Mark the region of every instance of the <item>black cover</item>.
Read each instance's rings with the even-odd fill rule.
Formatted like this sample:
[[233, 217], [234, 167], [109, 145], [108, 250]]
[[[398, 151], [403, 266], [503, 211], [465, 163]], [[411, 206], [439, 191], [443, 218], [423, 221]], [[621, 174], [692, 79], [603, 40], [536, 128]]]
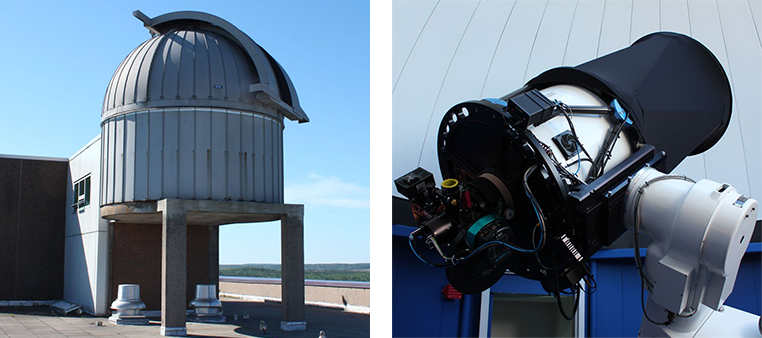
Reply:
[[606, 100], [618, 98], [624, 109], [628, 111], [639, 132], [643, 142], [653, 145], [657, 151], [666, 151], [666, 170], [670, 173], [686, 156], [701, 153], [709, 149], [722, 137], [730, 121], [732, 102], [730, 86], [726, 75], [720, 63], [710, 51], [699, 42], [685, 35], [667, 32], [659, 32], [644, 36], [626, 48], [574, 67], [562, 67], [549, 70], [530, 80], [527, 85], [540, 89], [559, 84], [570, 84], [582, 86], [600, 95]]

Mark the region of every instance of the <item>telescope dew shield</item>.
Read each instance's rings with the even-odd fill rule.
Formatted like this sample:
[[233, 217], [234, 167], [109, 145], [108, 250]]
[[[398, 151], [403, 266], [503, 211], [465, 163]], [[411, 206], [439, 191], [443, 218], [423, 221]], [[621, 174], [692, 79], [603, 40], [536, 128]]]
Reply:
[[702, 153], [717, 143], [729, 125], [732, 107], [731, 89], [726, 74], [719, 61], [704, 45], [690, 37], [678, 33], [660, 32], [647, 35], [634, 42], [631, 46], [574, 67], [559, 67], [544, 72], [528, 82], [527, 86], [540, 89], [559, 84], [577, 85], [592, 91], [608, 101], [617, 98], [634, 122], [641, 142], [653, 145], [657, 151], [666, 151], [666, 172], [670, 172], [687, 156]]

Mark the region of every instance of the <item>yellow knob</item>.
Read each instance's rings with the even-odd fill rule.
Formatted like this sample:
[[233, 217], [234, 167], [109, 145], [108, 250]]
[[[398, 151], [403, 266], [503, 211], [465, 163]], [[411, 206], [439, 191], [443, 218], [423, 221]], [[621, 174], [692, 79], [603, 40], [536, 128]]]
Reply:
[[442, 188], [447, 189], [453, 188], [457, 186], [460, 183], [455, 179], [445, 179], [441, 184]]

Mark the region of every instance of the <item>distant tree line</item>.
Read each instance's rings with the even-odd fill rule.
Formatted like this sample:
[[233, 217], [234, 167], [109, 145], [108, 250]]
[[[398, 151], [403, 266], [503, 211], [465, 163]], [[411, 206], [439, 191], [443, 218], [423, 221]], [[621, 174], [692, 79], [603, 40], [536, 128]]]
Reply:
[[[370, 270], [370, 263], [314, 263], [312, 264], [305, 264], [305, 270], [336, 270], [359, 271], [365, 271]], [[220, 264], [220, 269], [251, 267], [275, 270], [280, 270], [280, 264], [271, 264], [251, 263], [246, 264]]]
[[[305, 266], [305, 279], [324, 280], [347, 281], [364, 281], [366, 282], [370, 280], [370, 270], [365, 270], [356, 271], [350, 270], [327, 269], [323, 270], [313, 269], [307, 269]], [[220, 267], [220, 276], [227, 276], [250, 277], [267, 278], [281, 278], [281, 273], [280, 269], [256, 267], [246, 266], [240, 267]]]

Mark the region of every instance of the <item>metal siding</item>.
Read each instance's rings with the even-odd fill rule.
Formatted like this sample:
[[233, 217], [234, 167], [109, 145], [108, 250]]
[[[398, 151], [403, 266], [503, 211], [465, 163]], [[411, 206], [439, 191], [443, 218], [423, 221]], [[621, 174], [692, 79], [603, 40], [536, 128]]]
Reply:
[[243, 165], [244, 170], [242, 173], [242, 186], [243, 188], [242, 199], [246, 201], [250, 201], [254, 199], [254, 166], [253, 162], [254, 140], [254, 121], [255, 117], [250, 114], [243, 114], [241, 117], [241, 140], [244, 164]]
[[227, 83], [222, 56], [218, 41], [220, 38], [215, 35], [208, 34], [204, 36], [208, 47], [207, 51], [209, 59], [210, 83], [211, 87], [218, 86], [222, 88], [212, 88], [212, 95], [214, 99], [223, 99], [228, 98], [227, 89]]
[[231, 200], [238, 201], [241, 197], [241, 168], [242, 164], [241, 157], [241, 122], [240, 113], [228, 112], [227, 117], [228, 128], [227, 133], [227, 159], [228, 159], [226, 180], [227, 188], [227, 197]]
[[183, 40], [181, 36], [179, 36], [179, 32], [175, 31], [167, 34], [168, 36], [168, 51], [167, 56], [164, 60], [162, 99], [171, 100], [177, 98], [180, 94], [178, 89], [180, 72], [179, 71], [180, 61], [182, 53]]
[[108, 134], [110, 138], [107, 151], [108, 151], [108, 161], [106, 175], [107, 173], [109, 188], [107, 192], [106, 199], [106, 204], [110, 204], [114, 202], [114, 192], [116, 184], [114, 180], [115, 162], [116, 151], [115, 146], [116, 137], [115, 134], [115, 123], [114, 119], [108, 120]]
[[[759, 95], [762, 91], [762, 44], [756, 31], [754, 19], [750, 11], [750, 7], [742, 2], [721, 1], [716, 3], [719, 8], [720, 19], [722, 23], [723, 35], [728, 56], [728, 72], [733, 90], [733, 107], [737, 122], [740, 141], [736, 146], [742, 149], [742, 155], [748, 187], [736, 186], [739, 191], [748, 196], [762, 197], [762, 153], [760, 149], [762, 142], [762, 134], [760, 130], [762, 123], [762, 115], [760, 115], [760, 100]], [[734, 133], [736, 129], [729, 129], [728, 132]], [[753, 43], [757, 37], [757, 44]]]
[[[240, 100], [244, 102], [258, 102], [255, 98], [253, 93], [249, 91], [249, 85], [253, 83], [259, 83], [259, 79], [254, 79], [252, 73], [252, 64], [246, 60], [240, 48], [232, 44], [228, 44], [231, 49], [233, 59], [234, 59], [237, 70], [238, 80], [238, 85], [240, 89]], [[272, 92], [278, 97], [279, 97], [277, 85]]]
[[[573, 17], [576, 13], [577, 1], [549, 1], [547, 6], [543, 14], [540, 25], [537, 30], [535, 38], [525, 70], [523, 78], [525, 82], [547, 69], [557, 67], [563, 65], [563, 49], [568, 39]], [[506, 93], [514, 89], [506, 89]]]
[[239, 68], [243, 65], [238, 65], [234, 56], [230, 45], [226, 39], [221, 38], [217, 38], [218, 46], [221, 55], [222, 63], [226, 81], [225, 85], [226, 89], [226, 95], [227, 99], [232, 100], [242, 101], [241, 85], [239, 81], [239, 74], [240, 72]]
[[[106, 200], [106, 196], [109, 190], [108, 174], [108, 161], [109, 155], [108, 148], [109, 150], [108, 144], [110, 140], [108, 130], [108, 124], [103, 124], [101, 127], [101, 153], [100, 172], [102, 173], [101, 178], [99, 201], [100, 205], [105, 205], [107, 201]], [[68, 202], [71, 203], [72, 199], [69, 199]]]
[[273, 201], [273, 184], [272, 180], [273, 174], [273, 170], [272, 127], [272, 121], [265, 119], [264, 122], [264, 168], [265, 188], [265, 192], [264, 201], [269, 202]]
[[121, 73], [121, 70], [124, 66], [128, 58], [124, 58], [119, 65], [112, 76], [112, 78], [108, 85], [104, 99], [104, 102], [102, 108], [102, 115], [108, 110], [114, 107], [114, 91], [115, 93], [118, 77]]
[[179, 158], [178, 169], [179, 191], [178, 198], [187, 199], [193, 199], [195, 196], [194, 192], [195, 178], [195, 160], [194, 156], [195, 150], [195, 111], [191, 109], [184, 109], [179, 112]]
[[[250, 84], [260, 83], [258, 74], [274, 74], [273, 66], [277, 67], [276, 71], [283, 74], [283, 80], [291, 93], [293, 113], [289, 112], [289, 118], [304, 121], [308, 119], [299, 105], [299, 100], [287, 74], [279, 65], [261, 61], [258, 56], [250, 54], [239, 46], [238, 41], [247, 46], [258, 48], [253, 41], [239, 41], [234, 38], [203, 30], [204, 26], [192, 30], [177, 29], [147, 40], [135, 49], [124, 59], [111, 79], [105, 95], [102, 116], [102, 121], [120, 113], [146, 108], [176, 107], [181, 105], [176, 99], [182, 99], [182, 105], [188, 105], [187, 100], [198, 100], [193, 106], [203, 106], [229, 109], [259, 111], [261, 103], [249, 89]], [[279, 92], [277, 78], [270, 83], [264, 84], [270, 94], [277, 96]]]
[[124, 163], [125, 159], [124, 146], [125, 145], [124, 138], [125, 138], [124, 131], [124, 124], [125, 126], [124, 116], [119, 116], [115, 118], [115, 137], [114, 141], [115, 147], [114, 157], [115, 161], [114, 172], [114, 192], [113, 203], [119, 203], [123, 201], [124, 173]]
[[128, 57], [125, 63], [123, 68], [121, 69], [119, 77], [117, 79], [117, 85], [115, 89], [114, 98], [114, 102], [117, 107], [126, 103], [125, 96], [125, 90], [128, 88], [133, 88], [134, 86], [128, 84], [128, 78], [129, 74], [132, 69], [133, 63], [140, 53], [140, 51], [145, 45], [147, 41], [142, 43], [139, 47], [132, 51]]
[[650, 1], [632, 1], [631, 16], [630, 40], [630, 44], [641, 37], [653, 32], [660, 31], [661, 23], [660, 17], [661, 13], [660, 5], [659, 1], [648, 0]]
[[597, 54], [600, 31], [603, 17], [604, 5], [604, 1], [578, 1], [567, 43], [564, 50], [563, 65], [574, 66], [588, 61], [595, 58]]
[[[484, 83], [483, 95], [487, 97], [499, 97], [522, 86], [530, 54], [546, 5], [545, 1], [517, 1], [504, 28], [504, 32], [494, 53], [494, 60]], [[434, 112], [438, 120], [444, 115], [444, 111]]]
[[163, 162], [164, 168], [162, 176], [163, 186], [162, 198], [178, 198], [178, 188], [179, 190], [178, 180], [179, 164], [178, 166], [179, 146], [178, 142], [179, 134], [179, 119], [177, 110], [172, 109], [164, 111], [164, 136], [163, 153], [164, 151]]
[[195, 32], [183, 31], [182, 48], [180, 52], [178, 84], [178, 94], [182, 99], [195, 98], [195, 57], [196, 53], [195, 46]]
[[421, 32], [423, 31], [428, 20], [438, 3], [434, 1], [394, 1], [392, 5], [392, 13], [394, 20], [392, 27], [392, 36], [395, 48], [392, 49], [392, 65], [393, 83], [396, 85], [400, 75], [404, 71], [405, 63], [416, 43]]
[[[209, 84], [211, 87], [211, 95], [213, 99], [224, 99], [227, 95], [227, 84], [225, 80], [225, 71], [222, 62], [222, 55], [220, 52], [220, 47], [215, 36], [213, 35], [204, 35], [204, 39], [206, 42], [208, 48], [206, 53], [209, 61]], [[214, 88], [214, 86], [218, 86], [221, 88]]]
[[604, 4], [604, 16], [600, 32], [597, 56], [602, 56], [623, 48], [629, 46], [630, 27], [631, 17], [632, 1], [629, 0], [625, 1], [606, 1]]
[[280, 157], [281, 165], [281, 178], [280, 180], [281, 190], [284, 194], [282, 195], [284, 195], [281, 199], [281, 203], [285, 203], [285, 185], [284, 187], [285, 181], [284, 159], [283, 142], [283, 131], [284, 127], [282, 125], [281, 128], [280, 138], [281, 150], [281, 159]]
[[[446, 72], [469, 20], [476, 7], [476, 2], [453, 2], [439, 2], [408, 59], [404, 70], [400, 75], [398, 85], [393, 89], [394, 99], [392, 103], [394, 120], [399, 121], [405, 120], [405, 124], [397, 122], [392, 130], [392, 145], [395, 158], [394, 164], [406, 163], [405, 167], [393, 165], [393, 176], [400, 176], [408, 172], [410, 163], [418, 163], [422, 148], [410, 147], [410, 144], [422, 145], [426, 137], [425, 126], [429, 123]], [[423, 103], [414, 108], [402, 102], [417, 101]], [[415, 113], [410, 109], [415, 109], [421, 113]], [[394, 62], [403, 62], [406, 60], [394, 60]]]
[[145, 78], [148, 82], [147, 86], [148, 92], [148, 97], [152, 100], [158, 100], [163, 99], [163, 86], [165, 74], [165, 65], [169, 56], [170, 48], [171, 44], [166, 40], [169, 40], [169, 35], [162, 35], [161, 40], [158, 44], [152, 56], [152, 61], [150, 65], [150, 70], [147, 78]]
[[124, 186], [123, 190], [124, 196], [124, 201], [134, 201], [135, 199], [134, 192], [135, 194], [135, 165], [136, 155], [135, 151], [136, 135], [136, 113], [125, 115], [125, 145], [124, 178]]
[[73, 182], [76, 178], [79, 172], [78, 168], [79, 166], [79, 160], [75, 158], [71, 160], [70, 159], [68, 173], [69, 177], [68, 181], [66, 197], [66, 205], [65, 220], [66, 224], [64, 234], [68, 236], [79, 233], [79, 225], [77, 221], [76, 213], [72, 211], [73, 197]]
[[227, 164], [226, 157], [227, 140], [226, 136], [227, 132], [227, 118], [226, 113], [219, 111], [214, 111], [211, 113], [212, 117], [211, 129], [212, 127], [211, 152], [211, 198], [214, 200], [223, 200], [226, 196], [226, 184]]
[[690, 36], [691, 32], [688, 11], [688, 5], [687, 0], [683, 0], [681, 1], [660, 1], [659, 13], [660, 21], [660, 30], [676, 32]]
[[194, 92], [197, 97], [202, 99], [211, 98], [210, 68], [209, 53], [206, 39], [204, 34], [199, 32], [192, 32], [195, 36], [194, 68]]
[[162, 189], [163, 187], [162, 177], [163, 169], [163, 132], [164, 128], [163, 113], [160, 111], [152, 111], [148, 113], [149, 119], [149, 136], [148, 149], [149, 153], [148, 168], [148, 200], [157, 200], [163, 197]]
[[278, 197], [274, 202], [277, 203], [283, 203], [283, 125], [276, 125], [275, 128], [276, 133], [275, 136], [275, 145], [278, 150], [275, 153], [277, 159], [276, 164], [275, 186]]
[[206, 109], [197, 109], [195, 115], [195, 126], [196, 130], [195, 135], [195, 194], [194, 198], [203, 200], [211, 198], [210, 190], [211, 178], [210, 180], [211, 170], [211, 133], [212, 129], [211, 112]]
[[136, 85], [139, 72], [147, 51], [151, 44], [151, 40], [146, 41], [137, 48], [134, 53], [135, 55], [130, 62], [124, 82], [124, 91], [123, 98], [124, 104], [132, 103], [136, 102]]
[[149, 46], [147, 50], [143, 55], [139, 68], [138, 76], [135, 81], [136, 101], [139, 102], [144, 102], [150, 98], [148, 91], [148, 88], [151, 80], [148, 78], [154, 73], [150, 73], [156, 52], [157, 48], [162, 44], [160, 42], [163, 38], [163, 36], [157, 36], [152, 38]]
[[265, 181], [264, 158], [264, 149], [265, 145], [264, 132], [264, 127], [265, 119], [260, 116], [255, 116], [254, 121], [254, 130], [253, 134], [254, 138], [254, 182], [255, 200], [262, 203], [265, 199]]
[[118, 69], [113, 78], [114, 85], [110, 87], [110, 93], [108, 105], [108, 109], [114, 108], [123, 104], [124, 82], [123, 78], [128, 70], [135, 53], [136, 53], [137, 49], [131, 52], [125, 59]]
[[262, 202], [283, 203], [283, 127], [280, 121], [266, 118], [258, 114], [200, 108], [186, 108], [135, 112], [119, 116], [105, 121], [102, 137], [104, 151], [100, 160], [105, 164], [103, 178], [93, 178], [103, 185], [104, 204], [171, 198], [230, 200], [254, 200]]
[[147, 113], [138, 113], [136, 117], [135, 144], [135, 179], [134, 200], [139, 201], [148, 199], [148, 169], [149, 157], [148, 148], [149, 118]]

